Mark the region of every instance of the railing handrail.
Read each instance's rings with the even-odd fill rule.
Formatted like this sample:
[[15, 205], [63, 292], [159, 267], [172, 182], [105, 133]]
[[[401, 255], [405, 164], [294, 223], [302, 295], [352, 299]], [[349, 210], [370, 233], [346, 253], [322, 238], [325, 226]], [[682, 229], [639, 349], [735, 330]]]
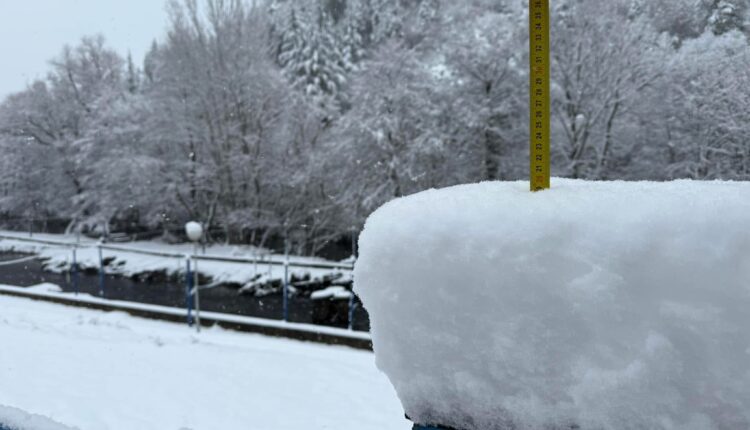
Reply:
[[83, 248], [100, 246], [104, 250], [124, 252], [162, 257], [167, 258], [183, 258], [188, 255], [197, 260], [243, 264], [260, 264], [282, 266], [286, 264], [290, 267], [317, 269], [330, 269], [345, 270], [349, 271], [353, 270], [353, 264], [321, 261], [319, 262], [302, 262], [290, 260], [288, 264], [283, 256], [274, 258], [240, 257], [232, 257], [213, 255], [204, 255], [188, 253], [171, 252], [157, 251], [127, 246], [119, 246], [106, 244], [102, 244], [88, 240], [84, 242], [71, 242], [42, 239], [38, 239], [5, 234], [0, 234], [0, 239], [13, 240], [48, 245], [61, 246], [75, 248]]
[[[10, 240], [14, 240], [48, 245], [63, 246], [68, 247], [82, 247], [80, 243], [75, 243], [60, 241], [40, 239], [3, 234], [0, 234], [0, 239]], [[96, 244], [89, 242], [84, 242], [90, 246], [94, 246]]]

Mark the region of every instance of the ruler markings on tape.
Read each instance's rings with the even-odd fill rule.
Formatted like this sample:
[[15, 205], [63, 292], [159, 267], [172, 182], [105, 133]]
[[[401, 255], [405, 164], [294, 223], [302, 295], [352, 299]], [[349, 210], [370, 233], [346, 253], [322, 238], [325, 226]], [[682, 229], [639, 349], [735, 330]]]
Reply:
[[532, 191], [538, 191], [550, 188], [550, 33], [549, 0], [529, 0], [530, 61], [530, 182]]

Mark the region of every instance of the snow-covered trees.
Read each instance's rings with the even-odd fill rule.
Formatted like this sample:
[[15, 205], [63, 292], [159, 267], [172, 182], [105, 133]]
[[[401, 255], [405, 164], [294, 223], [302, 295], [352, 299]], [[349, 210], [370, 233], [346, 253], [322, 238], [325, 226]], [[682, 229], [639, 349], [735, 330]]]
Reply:
[[440, 135], [441, 106], [435, 101], [432, 91], [431, 76], [417, 57], [417, 53], [396, 42], [392, 42], [382, 46], [365, 66], [363, 71], [354, 77], [352, 85], [352, 98], [358, 102], [340, 121], [338, 134], [332, 143], [331, 154], [336, 156], [336, 167], [354, 180], [354, 184], [342, 184], [341, 197], [348, 207], [363, 213], [368, 213], [390, 199], [412, 193], [419, 189], [443, 183], [440, 170], [445, 167], [444, 158], [454, 156], [445, 147]]
[[[735, 31], [716, 36], [710, 32], [686, 43], [675, 56], [668, 71], [672, 81], [664, 101], [666, 115], [662, 133], [669, 159], [667, 170], [669, 177], [687, 177], [697, 179], [729, 179], [750, 180], [750, 127], [750, 55], [744, 35]], [[703, 58], [701, 62], [694, 61], [695, 57]]]
[[[176, 229], [189, 218], [206, 222], [212, 237], [269, 244], [294, 230], [303, 230], [299, 249], [311, 253], [359, 228], [370, 211], [391, 198], [429, 188], [485, 180], [523, 179], [527, 173], [527, 43], [525, 3], [512, 0], [277, 0], [261, 2], [242, 0], [173, 0], [166, 33], [153, 43], [143, 62], [111, 51], [101, 37], [88, 37], [52, 60], [49, 75], [0, 103], [0, 217], [65, 218], [75, 225]], [[747, 180], [750, 175], [748, 0], [560, 0], [554, 4], [553, 53], [554, 172], [565, 176], [606, 179], [734, 178]]]
[[556, 17], [555, 36], [553, 44], [553, 85], [554, 93], [553, 112], [560, 134], [556, 140], [556, 156], [560, 161], [561, 174], [578, 178], [605, 178], [608, 164], [617, 156], [616, 151], [627, 153], [635, 142], [618, 142], [615, 135], [618, 124], [631, 108], [636, 98], [641, 96], [661, 73], [654, 65], [655, 57], [662, 54], [657, 34], [642, 21], [606, 11], [616, 5], [590, 0], [579, 0]]
[[[276, 168], [284, 151], [278, 138], [284, 131], [283, 116], [290, 92], [269, 56], [268, 28], [256, 9], [247, 7], [240, 2], [206, 2], [205, 20], [196, 2], [188, 2], [185, 8], [175, 6], [167, 39], [154, 56], [155, 67], [153, 89], [146, 95], [160, 113], [149, 121], [151, 141], [167, 158], [168, 164], [163, 182], [168, 194], [175, 202], [173, 217], [200, 219], [208, 225], [218, 225], [226, 232], [234, 228], [254, 228], [265, 219], [266, 203], [272, 200], [268, 194], [273, 188], [270, 177], [280, 173]], [[237, 210], [245, 214], [243, 222], [231, 222], [238, 219]]]
[[[466, 159], [463, 169], [470, 171], [470, 180], [499, 180], [518, 179], [526, 175], [527, 133], [526, 95], [517, 89], [526, 85], [525, 62], [521, 54], [524, 41], [520, 33], [522, 29], [512, 25], [516, 21], [525, 19], [520, 10], [501, 8], [487, 12], [485, 4], [471, 6], [454, 6], [453, 21], [440, 24], [443, 29], [450, 29], [440, 40], [440, 45], [445, 47], [445, 66], [448, 76], [442, 79], [450, 81], [451, 117], [456, 121], [455, 138], [462, 142]], [[463, 31], [467, 26], [474, 28], [474, 32]]]
[[741, 31], [745, 30], [746, 23], [748, 16], [748, 4], [747, 0], [711, 0], [710, 4], [708, 23], [713, 33], [718, 34], [722, 34], [733, 30], [737, 30]]
[[[278, 57], [278, 62], [293, 87], [324, 105], [337, 98], [346, 82], [346, 72], [352, 65], [346, 61], [355, 61], [358, 54], [356, 29], [349, 27], [344, 30], [348, 32], [340, 35], [332, 17], [326, 11], [320, 2], [292, 3], [279, 24], [280, 39]], [[347, 46], [342, 41], [342, 35], [348, 35]]]
[[695, 38], [699, 36], [705, 31], [710, 31], [718, 35], [734, 30], [747, 31], [748, 15], [750, 4], [747, 0], [653, 0], [647, 1], [635, 0], [636, 10], [647, 13], [659, 32], [667, 32], [678, 40]]
[[[92, 165], [96, 160], [96, 154], [101, 152], [101, 146], [106, 146], [106, 140], [97, 139], [98, 127], [102, 117], [121, 94], [122, 89], [123, 61], [117, 53], [105, 47], [103, 37], [85, 37], [77, 47], [65, 47], [61, 55], [52, 61], [52, 69], [46, 82], [36, 82], [25, 91], [10, 97], [3, 106], [0, 122], [6, 139], [19, 145], [31, 142], [45, 148], [45, 158], [58, 166], [55, 170], [63, 173], [47, 191], [50, 196], [67, 198], [69, 206], [60, 210], [59, 214], [79, 221], [92, 215], [92, 203], [87, 185], [96, 173]], [[37, 148], [29, 148], [29, 152], [36, 152]], [[58, 194], [64, 190], [65, 194]]]
[[642, 0], [637, 3], [636, 10], [641, 11], [650, 19], [656, 31], [660, 33], [665, 33], [673, 37], [677, 43], [683, 39], [697, 37], [703, 32], [706, 26], [706, 11], [703, 5], [704, 0]]

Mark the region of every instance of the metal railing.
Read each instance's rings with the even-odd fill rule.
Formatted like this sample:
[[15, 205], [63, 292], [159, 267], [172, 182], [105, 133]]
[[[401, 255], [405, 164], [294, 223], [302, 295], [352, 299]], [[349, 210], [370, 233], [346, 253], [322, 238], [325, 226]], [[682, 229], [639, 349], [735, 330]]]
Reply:
[[[189, 326], [195, 325], [199, 328], [201, 323], [194, 321], [193, 312], [199, 292], [194, 283], [197, 279], [193, 270], [197, 265], [197, 261], [205, 261], [238, 264], [253, 264], [257, 274], [257, 265], [261, 264], [270, 266], [284, 266], [284, 273], [282, 287], [283, 306], [281, 319], [287, 323], [289, 319], [288, 304], [290, 285], [290, 268], [347, 271], [353, 271], [353, 263], [317, 261], [295, 261], [288, 256], [248, 257], [233, 257], [193, 253], [163, 251], [146, 249], [130, 246], [108, 244], [89, 239], [73, 241], [65, 241], [28, 237], [21, 235], [2, 233], [0, 239], [48, 246], [70, 248], [72, 256], [72, 262], [67, 269], [76, 295], [79, 293], [79, 275], [78, 250], [86, 248], [96, 248], [98, 256], [99, 295], [104, 299], [106, 292], [106, 267], [104, 255], [104, 251], [138, 254], [162, 258], [176, 259], [186, 269], [185, 284], [185, 297], [186, 321]], [[348, 329], [353, 331], [354, 323], [354, 313], [358, 305], [352, 292], [348, 304]], [[200, 316], [196, 314], [198, 321]]]
[[[307, 262], [302, 262], [291, 260], [287, 262], [283, 256], [277, 254], [275, 258], [240, 257], [232, 257], [194, 253], [194, 259], [206, 261], [223, 262], [229, 263], [260, 264], [295, 267], [300, 268], [316, 269], [353, 270], [353, 264], [344, 262], [311, 261]], [[100, 246], [103, 250], [107, 250], [123, 252], [130, 252], [138, 254], [155, 256], [167, 258], [182, 258], [187, 254], [183, 253], [156, 251], [128, 246], [116, 245], [112, 245], [91, 240], [75, 242], [70, 242], [31, 238], [17, 235], [0, 234], [0, 239], [12, 240], [49, 245], [76, 248], [83, 248], [95, 246]]]

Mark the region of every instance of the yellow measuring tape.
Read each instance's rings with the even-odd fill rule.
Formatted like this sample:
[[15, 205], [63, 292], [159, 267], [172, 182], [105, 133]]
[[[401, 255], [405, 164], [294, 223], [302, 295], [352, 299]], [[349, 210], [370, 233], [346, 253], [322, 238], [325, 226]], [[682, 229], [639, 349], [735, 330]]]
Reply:
[[529, 0], [530, 58], [530, 180], [532, 191], [539, 191], [550, 188], [550, 19], [549, 0]]

